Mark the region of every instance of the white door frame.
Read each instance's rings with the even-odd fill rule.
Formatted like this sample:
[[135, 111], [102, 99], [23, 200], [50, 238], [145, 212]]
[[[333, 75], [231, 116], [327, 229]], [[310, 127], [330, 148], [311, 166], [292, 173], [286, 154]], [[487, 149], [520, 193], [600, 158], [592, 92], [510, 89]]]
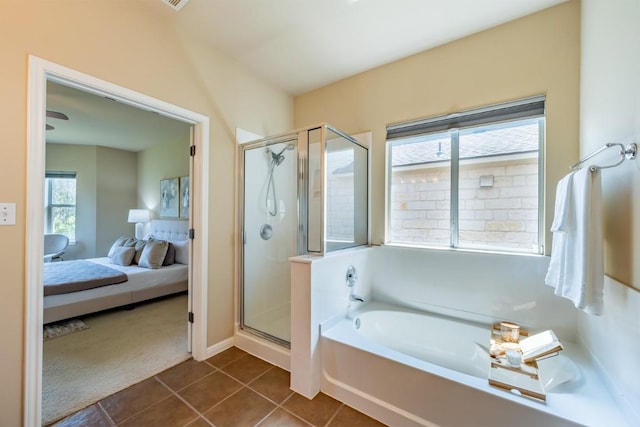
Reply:
[[155, 112], [193, 125], [193, 142], [197, 149], [191, 181], [193, 193], [189, 228], [195, 228], [196, 237], [191, 244], [189, 268], [189, 278], [192, 285], [193, 310], [194, 314], [192, 357], [198, 361], [207, 358], [207, 317], [208, 249], [208, 198], [209, 118], [205, 116], [111, 83], [30, 55], [29, 64], [27, 110], [27, 155], [25, 273], [25, 301], [24, 395], [24, 425], [36, 427], [41, 425], [42, 391], [42, 365], [43, 337], [42, 324], [43, 312], [42, 261], [44, 225], [44, 211], [45, 137], [46, 83], [49, 80], [102, 96], [107, 96], [125, 104]]

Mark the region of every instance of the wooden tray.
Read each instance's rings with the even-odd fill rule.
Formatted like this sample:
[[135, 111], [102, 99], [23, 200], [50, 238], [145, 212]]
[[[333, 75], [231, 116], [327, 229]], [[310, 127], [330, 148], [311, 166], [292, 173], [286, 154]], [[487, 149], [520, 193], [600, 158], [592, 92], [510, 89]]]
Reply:
[[[499, 356], [491, 356], [490, 368], [488, 378], [489, 384], [509, 391], [517, 390], [522, 395], [546, 402], [546, 393], [543, 385], [540, 380], [538, 373], [538, 366], [535, 361], [528, 363], [521, 363], [520, 366], [514, 366], [509, 363], [504, 355]], [[503, 344], [500, 331], [500, 323], [492, 325], [490, 343]], [[527, 337], [529, 335], [527, 331], [520, 330], [520, 339]]]

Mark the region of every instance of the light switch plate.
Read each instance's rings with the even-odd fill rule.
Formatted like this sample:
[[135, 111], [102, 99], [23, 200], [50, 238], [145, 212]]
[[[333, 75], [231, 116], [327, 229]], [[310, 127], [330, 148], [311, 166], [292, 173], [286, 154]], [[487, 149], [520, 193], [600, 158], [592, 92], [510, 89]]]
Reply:
[[15, 225], [16, 221], [16, 203], [0, 203], [0, 226], [5, 225]]

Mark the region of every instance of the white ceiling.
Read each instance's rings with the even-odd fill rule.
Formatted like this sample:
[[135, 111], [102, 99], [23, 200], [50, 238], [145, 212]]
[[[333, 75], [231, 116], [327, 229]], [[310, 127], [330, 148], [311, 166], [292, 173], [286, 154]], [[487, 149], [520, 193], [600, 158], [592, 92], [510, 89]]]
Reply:
[[[161, 12], [178, 31], [190, 33], [239, 62], [255, 75], [275, 87], [292, 95], [300, 94], [367, 70], [466, 36], [560, 3], [566, 0], [191, 0], [178, 12], [158, 0], [149, 5]], [[55, 84], [48, 84], [47, 109], [64, 112], [71, 120], [48, 119], [48, 123], [57, 129], [47, 132], [47, 142], [93, 144], [138, 151], [157, 143], [167, 142], [188, 130], [188, 125], [107, 99]]]
[[186, 123], [159, 115], [159, 114], [130, 106], [111, 99], [89, 93], [53, 82], [47, 82], [47, 110], [64, 113], [70, 119], [66, 120], [48, 117], [46, 122], [56, 129], [46, 131], [46, 143], [58, 143], [102, 146], [137, 152], [154, 146], [187, 139], [190, 135], [190, 125]]
[[315, 89], [341, 79], [518, 18], [563, 2], [564, 0], [190, 0], [178, 13], [157, 0], [180, 31], [192, 32], [238, 61], [255, 74], [276, 87], [295, 95]]

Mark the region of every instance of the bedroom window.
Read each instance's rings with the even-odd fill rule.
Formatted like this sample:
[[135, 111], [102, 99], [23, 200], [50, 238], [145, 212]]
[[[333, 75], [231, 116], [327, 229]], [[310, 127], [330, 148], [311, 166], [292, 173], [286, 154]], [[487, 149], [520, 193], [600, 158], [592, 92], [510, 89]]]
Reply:
[[544, 137], [545, 97], [538, 97], [387, 127], [387, 158], [388, 178], [386, 243], [423, 246], [458, 248], [507, 252], [542, 253], [541, 237], [542, 211], [542, 153]]
[[71, 242], [75, 242], [76, 234], [76, 172], [57, 172], [47, 171], [45, 177], [45, 233], [57, 233], [66, 235]]

